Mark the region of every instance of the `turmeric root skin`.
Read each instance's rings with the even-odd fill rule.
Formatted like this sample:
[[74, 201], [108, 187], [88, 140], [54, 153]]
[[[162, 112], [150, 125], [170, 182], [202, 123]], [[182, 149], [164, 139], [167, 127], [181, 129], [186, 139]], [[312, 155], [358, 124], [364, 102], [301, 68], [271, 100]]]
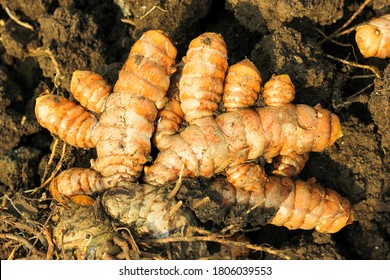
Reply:
[[36, 99], [35, 114], [38, 121], [41, 126], [47, 129], [52, 133], [58, 135], [59, 138], [73, 146], [86, 149], [93, 148], [95, 146], [92, 140], [92, 135], [98, 121], [91, 113], [87, 111], [81, 106], [60, 96], [49, 94], [41, 96]]
[[[241, 209], [243, 218], [248, 220], [252, 225], [259, 225], [272, 224], [278, 226], [283, 226], [292, 230], [296, 229], [313, 230], [324, 233], [336, 233], [347, 225], [352, 223], [354, 218], [352, 208], [348, 200], [342, 197], [336, 192], [328, 188], [324, 188], [317, 183], [314, 178], [304, 181], [291, 179], [286, 177], [270, 176], [266, 176], [262, 168], [249, 162], [248, 166], [244, 165], [238, 168], [245, 172], [234, 175], [227, 173], [226, 181], [224, 178], [218, 177], [212, 181], [210, 188], [213, 193], [213, 199], [223, 201], [223, 206], [229, 209]], [[234, 182], [237, 186], [230, 185], [227, 181]], [[202, 211], [207, 211], [207, 202]], [[247, 215], [252, 212], [250, 219]], [[217, 193], [221, 196], [219, 197], [214, 195]], [[241, 214], [235, 212], [237, 216]]]
[[390, 14], [386, 14], [378, 18], [372, 19], [368, 23], [360, 25], [356, 29], [356, 37], [355, 35], [356, 42], [360, 51], [365, 58], [372, 57], [385, 58], [390, 57]]
[[[97, 159], [92, 161], [91, 165], [94, 170], [86, 171], [70, 171], [57, 177], [52, 188], [53, 196], [62, 201], [64, 196], [82, 204], [89, 204], [87, 197], [90, 186], [86, 185], [82, 182], [65, 186], [70, 181], [69, 176], [84, 178], [99, 173], [102, 177], [99, 181], [105, 188], [96, 187], [98, 192], [124, 182], [135, 182], [142, 172], [143, 166], [149, 159], [151, 148], [150, 140], [154, 131], [154, 125], [158, 109], [164, 106], [166, 99], [165, 95], [170, 83], [169, 77], [175, 70], [176, 49], [170, 41], [161, 31], [152, 30], [145, 33], [134, 45], [131, 50], [128, 58], [120, 72], [112, 94], [110, 85], [99, 75], [89, 71], [77, 71], [72, 75], [71, 90], [82, 106], [56, 95], [48, 95], [37, 98], [35, 112], [40, 124], [69, 144], [77, 147], [88, 148], [96, 147]], [[99, 122], [92, 113], [86, 110], [83, 106], [96, 113], [101, 113]], [[82, 194], [83, 190], [87, 193], [83, 198]]]
[[93, 204], [93, 200], [90, 196], [97, 193], [100, 193], [106, 189], [103, 183], [101, 175], [95, 171], [91, 169], [87, 168], [71, 168], [62, 172], [53, 179], [49, 187], [49, 190], [55, 200], [61, 203], [66, 204], [70, 200], [72, 200], [78, 204], [85, 206]]
[[292, 153], [302, 154], [311, 151], [319, 152], [332, 145], [342, 134], [339, 119], [328, 111], [319, 107], [312, 108], [306, 105], [288, 105], [281, 107], [266, 107], [254, 109], [245, 109], [221, 114], [215, 118], [211, 117], [199, 119], [178, 134], [170, 136], [170, 140], [165, 140], [167, 149], [161, 150], [157, 158], [151, 166], [145, 169], [145, 181], [151, 184], [164, 184], [167, 180], [172, 181], [178, 179], [182, 164], [184, 164], [183, 176], [195, 177], [200, 176], [209, 178], [215, 174], [224, 171], [227, 167], [242, 163], [247, 160], [252, 160], [262, 156], [266, 158], [272, 158], [278, 155], [288, 155]]
[[223, 84], [227, 67], [227, 52], [225, 43], [223, 39], [219, 34], [213, 33], [205, 33], [191, 41], [185, 58], [183, 58], [185, 63], [179, 85], [181, 105], [186, 121], [190, 123], [196, 119], [208, 116], [212, 116], [217, 109], [218, 105], [222, 98], [222, 94]]
[[114, 92], [107, 98], [105, 110], [102, 114], [93, 136], [94, 143], [96, 143], [97, 159], [92, 162], [92, 167], [103, 175], [106, 184], [114, 185], [122, 181], [135, 182], [141, 174], [144, 165], [148, 160], [151, 149], [150, 140], [154, 130], [154, 122], [157, 116], [157, 109], [165, 105], [166, 99], [165, 94], [169, 87], [169, 76], [174, 72], [175, 64], [176, 49], [165, 35], [161, 32], [152, 30], [144, 33], [140, 39], [135, 43], [131, 50], [128, 58], [119, 74], [118, 80], [114, 87]]
[[95, 113], [101, 113], [108, 97], [112, 90], [110, 85], [106, 82], [102, 76], [93, 72], [89, 71], [75, 71], [72, 76], [70, 88], [72, 94], [80, 103], [80, 105]]
[[253, 106], [258, 98], [261, 87], [262, 78], [259, 72], [253, 63], [249, 59], [245, 59], [229, 67], [227, 75], [226, 75], [223, 93], [223, 104], [227, 111], [233, 111]]

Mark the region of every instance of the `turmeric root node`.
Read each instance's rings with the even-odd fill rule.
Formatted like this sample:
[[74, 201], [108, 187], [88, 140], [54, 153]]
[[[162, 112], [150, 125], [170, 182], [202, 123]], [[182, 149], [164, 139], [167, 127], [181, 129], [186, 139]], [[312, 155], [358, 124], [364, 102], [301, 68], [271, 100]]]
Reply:
[[260, 90], [261, 82], [261, 77], [259, 72], [252, 62], [247, 59], [243, 60], [229, 67], [228, 72], [226, 76], [223, 94], [223, 100], [224, 106], [227, 111], [231, 111], [249, 107], [253, 106], [258, 98]]
[[300, 154], [294, 153], [293, 153], [289, 155], [280, 155], [274, 158], [273, 159], [272, 163], [273, 169], [272, 173], [276, 175], [279, 175], [287, 177], [294, 177], [298, 175], [304, 167], [309, 157], [309, 153]]
[[190, 213], [181, 210], [181, 208], [170, 211], [175, 207], [177, 202], [173, 199], [167, 199], [167, 192], [166, 188], [156, 188], [152, 186], [144, 184], [134, 186], [130, 185], [116, 188], [110, 190], [105, 193], [102, 198], [102, 203], [108, 214], [123, 224], [129, 226], [133, 227], [137, 234], [142, 237], [167, 237], [173, 235], [181, 234], [185, 227], [191, 224], [190, 220], [192, 219]]
[[[185, 167], [183, 175], [194, 177], [198, 176], [209, 177], [224, 171], [227, 167], [236, 165], [259, 157], [272, 158], [278, 155], [289, 155], [293, 153], [301, 154], [312, 151], [320, 151], [330, 146], [342, 135], [340, 123], [337, 117], [326, 110], [319, 107], [312, 108], [306, 105], [297, 105], [287, 104], [281, 107], [269, 106], [252, 110], [246, 109], [224, 113], [216, 117], [206, 117], [197, 119], [178, 134], [166, 137], [165, 144], [166, 148], [162, 148], [155, 161], [145, 172], [145, 179], [149, 184], [164, 183], [165, 179], [177, 180], [183, 163]], [[164, 170], [168, 171], [168, 177]]]
[[111, 86], [104, 80], [102, 76], [93, 72], [89, 71], [75, 71], [72, 76], [70, 88], [72, 94], [80, 103], [84, 107], [93, 112], [101, 113], [106, 100], [108, 96], [111, 92]]
[[154, 122], [157, 116], [157, 109], [165, 104], [165, 95], [169, 85], [169, 76], [174, 70], [174, 65], [176, 50], [167, 37], [158, 31], [148, 31], [134, 44], [128, 58], [119, 74], [118, 80], [114, 87], [114, 92], [107, 98], [105, 109], [94, 132], [93, 138], [97, 151], [97, 159], [92, 162], [92, 167], [103, 175], [105, 183], [114, 185], [122, 181], [135, 182], [143, 170], [143, 165], [147, 162], [151, 148], [150, 140], [154, 131]]
[[270, 80], [265, 83], [263, 93], [264, 101], [266, 105], [271, 106], [281, 106], [290, 103], [294, 100], [295, 96], [295, 88], [289, 76], [285, 74], [283, 75], [273, 75]]
[[[208, 207], [213, 207], [214, 203], [222, 202], [221, 211], [227, 211], [225, 216], [229, 216], [229, 212], [232, 211], [252, 226], [271, 224], [278, 226], [283, 226], [292, 230], [296, 229], [313, 230], [324, 233], [333, 233], [337, 232], [347, 225], [352, 223], [354, 218], [352, 208], [348, 200], [342, 197], [336, 192], [330, 189], [321, 187], [313, 178], [307, 181], [295, 180], [286, 177], [266, 176], [266, 180], [264, 180], [264, 171], [256, 172], [257, 171], [263, 169], [255, 165], [246, 167], [254, 171], [249, 173], [242, 173], [238, 176], [234, 178], [233, 182], [238, 183], [242, 182], [244, 184], [237, 187], [230, 185], [223, 177], [218, 177], [212, 181], [209, 187], [210, 191], [213, 195], [209, 195], [206, 190], [204, 195], [210, 197], [211, 201], [202, 205], [196, 209], [196, 213], [201, 217], [203, 222], [214, 218], [203, 216], [203, 213], [209, 213]], [[202, 199], [201, 195], [198, 199]]]
[[222, 97], [223, 84], [227, 67], [227, 52], [225, 43], [223, 39], [219, 34], [213, 33], [204, 33], [191, 42], [185, 58], [183, 58], [185, 64], [179, 84], [181, 106], [184, 113], [186, 121], [190, 123], [195, 119], [213, 115]]
[[367, 23], [360, 25], [356, 28], [356, 34], [355, 39], [359, 49], [361, 53], [365, 58], [369, 57], [373, 57], [384, 58], [390, 57], [390, 14], [387, 14], [380, 17], [371, 20]]
[[94, 115], [93, 115], [81, 106], [60, 96], [49, 94], [41, 96], [36, 99], [35, 114], [38, 121], [41, 126], [47, 129], [52, 133], [56, 134], [61, 139], [71, 145], [77, 147], [87, 149], [91, 148], [95, 146], [92, 140], [92, 134], [97, 124], [97, 120]]
[[70, 200], [72, 200], [80, 205], [89, 205], [93, 203], [93, 199], [89, 197], [94, 194], [103, 192], [106, 189], [103, 183], [101, 175], [95, 171], [91, 169], [85, 168], [71, 168], [62, 172], [53, 179], [49, 187], [49, 190], [55, 200], [64, 204]]

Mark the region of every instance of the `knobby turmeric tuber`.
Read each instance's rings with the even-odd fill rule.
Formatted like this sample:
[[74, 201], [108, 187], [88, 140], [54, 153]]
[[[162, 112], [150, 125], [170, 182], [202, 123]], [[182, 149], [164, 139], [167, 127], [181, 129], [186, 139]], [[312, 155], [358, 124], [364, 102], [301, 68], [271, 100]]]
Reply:
[[390, 57], [390, 14], [386, 14], [378, 18], [371, 19], [370, 21], [364, 24], [360, 25], [356, 28], [356, 34], [355, 39], [359, 49], [361, 53], [364, 57], [372, 57], [385, 58]]
[[120, 72], [112, 93], [108, 98], [103, 112], [93, 135], [93, 140], [96, 144], [97, 158], [92, 164], [92, 168], [100, 172], [109, 186], [121, 181], [136, 181], [141, 173], [143, 166], [147, 161], [150, 153], [151, 147], [150, 139], [154, 130], [154, 122], [156, 118], [158, 109], [164, 106], [166, 100], [165, 95], [169, 85], [169, 77], [174, 71], [176, 49], [165, 35], [157, 31], [147, 31], [140, 39], [136, 41], [130, 52], [129, 56]]
[[250, 107], [254, 105], [259, 96], [260, 88], [262, 80], [259, 72], [253, 63], [249, 59], [245, 59], [229, 67], [225, 80], [223, 92], [223, 105], [227, 111], [232, 111], [236, 110]]
[[186, 227], [190, 225], [195, 225], [192, 215], [181, 206], [181, 202], [167, 197], [169, 193], [167, 188], [158, 188], [145, 184], [135, 186], [130, 184], [125, 186], [111, 189], [104, 193], [102, 197], [102, 203], [107, 213], [121, 223], [132, 227], [139, 236], [158, 237], [165, 237], [177, 234], [181, 234]]
[[[77, 147], [88, 148], [96, 147], [97, 159], [91, 162], [92, 168], [102, 175], [102, 180], [105, 188], [112, 187], [124, 181], [136, 181], [148, 159], [151, 148], [150, 139], [154, 130], [154, 123], [159, 109], [164, 106], [166, 99], [165, 95], [170, 83], [169, 77], [175, 70], [176, 49], [167, 37], [160, 31], [151, 30], [147, 32], [134, 44], [117, 80], [112, 93], [110, 88], [101, 76], [87, 71], [76, 71], [73, 76], [71, 88], [72, 92], [79, 101], [90, 110], [101, 114], [98, 122], [93, 114], [75, 103], [55, 95], [47, 95], [38, 98], [36, 104], [36, 115], [40, 124], [68, 143]], [[61, 188], [56, 190], [70, 195], [65, 189]], [[57, 181], [56, 186], [62, 185]], [[57, 192], [52, 187], [53, 193]]]
[[[160, 151], [157, 158], [150, 167], [145, 167], [145, 179], [148, 183], [157, 185], [176, 180], [184, 164], [183, 177], [196, 177], [201, 176], [209, 178], [215, 174], [222, 172], [227, 168], [262, 156], [269, 161], [279, 155], [303, 154], [312, 151], [321, 151], [325, 148], [332, 145], [342, 135], [340, 123], [337, 116], [318, 106], [313, 108], [306, 105], [294, 105], [290, 104], [295, 95], [295, 90], [288, 75], [273, 76], [271, 80], [264, 85], [264, 93], [265, 99], [269, 106], [251, 109], [236, 109], [215, 117], [210, 114], [211, 110], [206, 110], [208, 114], [195, 116], [191, 110], [188, 120], [186, 106], [181, 106], [182, 113], [190, 125], [178, 133], [178, 121], [181, 115], [177, 107], [168, 109], [169, 114], [161, 114], [157, 127], [155, 141]], [[197, 84], [195, 88], [181, 86], [182, 77], [179, 84], [180, 98], [182, 98], [182, 90], [185, 90], [185, 96], [193, 96], [192, 100], [200, 96], [190, 91], [205, 87], [214, 89], [213, 94], [208, 95], [211, 103], [215, 104], [215, 96], [220, 96], [223, 90], [220, 85], [220, 78], [216, 79], [215, 87], [210, 85], [210, 79], [201, 79], [205, 70], [201, 67], [191, 66], [186, 72], [185, 85]], [[207, 72], [210, 77], [220, 77], [222, 70], [210, 67]], [[199, 102], [192, 102], [199, 105], [198, 111], [203, 111], [204, 96], [202, 95]], [[258, 83], [254, 88], [259, 88], [260, 79], [250, 79], [251, 83]], [[231, 87], [231, 82], [224, 85]], [[159, 128], [162, 123], [165, 128]], [[167, 134], [166, 127], [170, 127]], [[223, 57], [219, 56], [218, 61]]]
[[94, 194], [103, 192], [106, 188], [103, 182], [101, 175], [92, 169], [86, 168], [71, 168], [62, 172], [51, 181], [49, 188], [49, 190], [55, 200], [66, 205], [68, 203], [69, 199], [78, 204], [84, 206], [93, 204], [93, 200], [90, 196]]
[[[229, 217], [229, 212], [232, 211], [253, 226], [269, 224], [286, 227], [290, 229], [303, 229], [307, 230], [314, 229], [319, 232], [326, 233], [335, 233], [353, 221], [353, 215], [350, 203], [333, 190], [320, 186], [313, 177], [307, 181], [293, 180], [287, 177], [267, 176], [261, 167], [252, 163], [248, 163], [239, 166], [226, 174], [228, 180], [236, 186], [228, 184], [225, 178], [217, 177], [198, 199], [208, 196], [206, 202], [196, 208], [196, 213], [210, 213], [207, 207], [212, 207], [214, 201], [220, 204], [220, 211], [227, 211], [225, 215]], [[213, 219], [213, 217], [205, 215], [202, 220]]]
[[102, 76], [98, 74], [91, 71], [80, 71], [78, 70], [73, 73], [70, 88], [72, 95], [79, 101], [80, 105], [86, 108], [90, 111], [97, 113], [101, 113], [103, 110], [106, 101], [108, 97], [112, 90], [110, 85], [106, 82]]
[[98, 121], [95, 116], [86, 110], [81, 106], [63, 97], [56, 95], [49, 94], [41, 96], [36, 99], [35, 112], [36, 117], [41, 126], [47, 129], [51, 132], [59, 136], [63, 140], [73, 146], [88, 149], [95, 146], [92, 139], [92, 134], [96, 126]]
[[273, 169], [272, 173], [276, 175], [279, 175], [287, 177], [295, 177], [301, 172], [309, 158], [309, 152], [301, 154], [294, 153], [287, 155], [280, 155], [272, 159], [272, 165]]
[[213, 33], [205, 33], [191, 41], [185, 58], [183, 58], [184, 66], [179, 84], [180, 97], [182, 110], [185, 114], [185, 120], [191, 124], [194, 120], [208, 116], [212, 116], [214, 112], [218, 109], [218, 104], [222, 97], [222, 92], [226, 69], [227, 69], [227, 52], [225, 43], [223, 39], [219, 34]]

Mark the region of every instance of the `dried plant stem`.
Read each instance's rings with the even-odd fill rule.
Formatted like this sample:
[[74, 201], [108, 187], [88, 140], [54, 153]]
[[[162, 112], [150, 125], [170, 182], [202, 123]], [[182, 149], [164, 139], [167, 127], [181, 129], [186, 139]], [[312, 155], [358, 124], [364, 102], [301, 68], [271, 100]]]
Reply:
[[114, 235], [113, 238], [114, 243], [120, 247], [122, 251], [121, 254], [122, 254], [124, 259], [126, 260], [130, 260], [132, 259], [131, 257], [129, 245], [127, 241], [120, 237], [116, 235]]
[[43, 259], [46, 257], [44, 253], [38, 250], [26, 239], [20, 236], [8, 233], [0, 233], [0, 239], [9, 239], [17, 241], [20, 243], [34, 254], [35, 254], [42, 258]]
[[167, 199], [172, 199], [177, 193], [180, 189], [182, 181], [183, 172], [184, 168], [184, 164], [183, 164], [181, 169], [179, 177], [175, 185], [175, 186], [170, 192], [167, 196]]
[[15, 15], [13, 13], [7, 6], [5, 9], [5, 10], [9, 17], [18, 24], [23, 27], [32, 31], [34, 31], [34, 27], [28, 23], [22, 21]]
[[132, 26], [136, 26], [135, 22], [133, 20], [129, 19], [121, 19], [121, 22], [132, 25]]
[[52, 164], [56, 151], [56, 148], [59, 142], [59, 139], [57, 138], [55, 138], [53, 143], [53, 147], [48, 161], [45, 167], [44, 174], [42, 175], [41, 184], [45, 181], [47, 174], [48, 170], [48, 166]]
[[351, 27], [335, 35], [334, 37], [338, 37], [343, 35], [348, 34], [351, 32], [353, 32], [356, 28], [356, 26], [352, 26], [354, 27]]
[[266, 246], [260, 245], [255, 245], [245, 242], [234, 241], [221, 238], [222, 237], [208, 236], [184, 236], [182, 237], [169, 237], [165, 238], [151, 239], [147, 241], [148, 244], [153, 243], [161, 243], [163, 244], [173, 242], [192, 242], [199, 241], [214, 242], [229, 246], [241, 247], [249, 249], [256, 251], [260, 251], [275, 255], [283, 259], [290, 259], [290, 257], [286, 255], [280, 250], [274, 249]]
[[342, 31], [345, 28], [359, 15], [366, 6], [372, 2], [372, 0], [366, 0], [350, 18], [348, 21], [347, 21], [339, 28], [328, 37], [330, 38], [337, 37]]
[[[61, 169], [63, 161], [64, 160], [67, 148], [67, 146], [66, 142], [63, 142], [63, 144], [60, 158], [55, 168], [49, 177], [38, 187], [32, 190], [28, 190], [24, 192], [30, 192], [33, 194], [37, 192], [39, 190], [43, 188], [48, 184], [49, 184], [59, 171]], [[57, 145], [55, 142], [55, 145], [53, 149], [54, 150]], [[49, 162], [51, 161], [49, 158]], [[52, 154], [53, 156], [53, 151]]]
[[140, 21], [141, 20], [146, 17], [156, 9], [157, 9], [163, 12], [167, 12], [168, 11], [156, 5], [154, 5], [151, 9], [142, 16], [140, 17]]
[[6, 218], [2, 220], [8, 224], [24, 232], [28, 232], [26, 233], [31, 234], [34, 236], [40, 241], [42, 245], [46, 247], [48, 246], [48, 242], [47, 241], [42, 233], [38, 232], [32, 227], [24, 223], [13, 221], [10, 220]]
[[61, 81], [61, 73], [59, 64], [50, 49], [47, 48], [47, 49], [38, 48], [36, 49], [29, 50], [29, 55], [34, 57], [35, 56], [49, 56], [49, 57], [55, 68], [55, 72], [56, 72], [54, 79], [54, 84], [57, 89], [60, 85]]
[[354, 47], [350, 44], [346, 44], [339, 42], [332, 38], [328, 36], [322, 31], [318, 28], [316, 26], [316, 31], [321, 34], [324, 38], [320, 43], [321, 44], [326, 41], [328, 40], [333, 43], [340, 46], [345, 47], [352, 47], [352, 48]]
[[347, 65], [360, 68], [367, 69], [373, 72], [377, 78], [381, 78], [382, 76], [382, 75], [378, 68], [374, 66], [368, 65], [364, 65], [356, 63], [342, 59], [335, 57], [331, 55], [325, 54], [325, 56], [333, 60], [335, 60]]
[[115, 231], [123, 230], [127, 232], [121, 232], [121, 236], [131, 245], [133, 251], [135, 251], [139, 256], [141, 253], [138, 246], [135, 241], [131, 232], [130, 229], [123, 227], [119, 227], [121, 228], [116, 228]]
[[46, 258], [47, 260], [51, 260], [53, 259], [54, 245], [51, 234], [48, 228], [44, 227], [42, 231], [43, 233], [46, 238], [48, 246], [47, 246], [48, 248], [46, 254]]

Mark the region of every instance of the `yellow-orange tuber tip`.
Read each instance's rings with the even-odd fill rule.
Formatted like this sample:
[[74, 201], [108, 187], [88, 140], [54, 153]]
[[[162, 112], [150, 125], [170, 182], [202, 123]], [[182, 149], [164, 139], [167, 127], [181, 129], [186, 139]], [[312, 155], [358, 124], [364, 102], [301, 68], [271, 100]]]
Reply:
[[342, 137], [343, 135], [341, 124], [339, 119], [336, 115], [332, 114], [331, 117], [331, 130], [330, 145], [333, 145], [336, 141], [338, 139]]
[[381, 33], [378, 29], [377, 27], [367, 24], [369, 25], [364, 25], [356, 27], [356, 34], [355, 39], [358, 47], [361, 53], [365, 58], [370, 57], [376, 56], [377, 54], [381, 38]]
[[357, 44], [360, 51], [364, 57], [372, 57], [385, 58], [390, 57], [390, 14], [386, 14], [378, 18], [371, 19], [368, 23], [360, 25], [356, 29], [356, 34], [355, 39]]
[[290, 103], [294, 100], [295, 96], [295, 88], [288, 74], [282, 74], [280, 75], [273, 75], [270, 80], [265, 83], [263, 93], [264, 100], [267, 106], [279, 106]]
[[71, 200], [75, 203], [81, 206], [92, 206], [94, 203], [94, 199], [86, 195], [82, 195], [82, 194], [80, 195], [75, 195], [70, 197]]

